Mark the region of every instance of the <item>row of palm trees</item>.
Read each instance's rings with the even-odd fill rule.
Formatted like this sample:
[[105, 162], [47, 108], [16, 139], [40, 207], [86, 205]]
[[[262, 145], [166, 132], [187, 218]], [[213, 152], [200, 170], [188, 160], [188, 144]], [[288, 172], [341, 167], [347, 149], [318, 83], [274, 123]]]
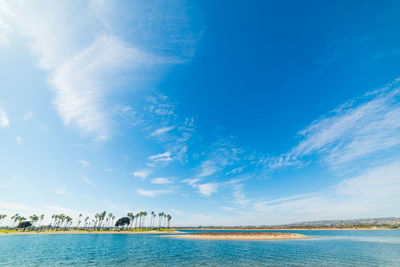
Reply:
[[[127, 216], [130, 220], [130, 224], [129, 227], [133, 229], [133, 224], [135, 225], [135, 229], [138, 228], [143, 229], [145, 222], [146, 216], [149, 214], [145, 211], [140, 211], [135, 215], [131, 212], [127, 212]], [[159, 219], [158, 217], [159, 221], [158, 228], [167, 227], [169, 228], [171, 219], [172, 219], [172, 216], [163, 212], [158, 213]], [[154, 211], [153, 210], [150, 214], [150, 228], [155, 228], [155, 223], [157, 215]]]
[[[90, 230], [89, 229], [97, 230], [109, 228], [109, 229], [114, 227], [115, 216], [111, 213], [104, 211], [100, 213], [96, 213], [92, 219], [88, 215], [83, 219], [83, 214], [79, 214], [77, 223], [73, 227], [73, 220], [70, 216], [63, 214], [52, 214], [50, 223], [47, 225], [43, 225], [42, 223], [45, 217], [44, 214], [39, 216], [34, 214], [29, 217], [29, 220], [18, 213], [10, 217], [10, 221], [7, 228], [16, 228], [23, 222], [29, 221], [31, 225], [30, 227], [40, 230], [53, 229], [69, 229], [73, 228]], [[146, 211], [141, 211], [135, 214], [132, 212], [127, 213], [130, 223], [126, 228], [135, 229], [141, 229], [145, 228], [157, 229], [156, 220], [157, 215], [153, 210], [150, 214], [150, 223], [146, 228], [145, 224], [146, 218], [148, 214]], [[172, 217], [171, 215], [161, 211], [158, 215], [158, 228], [169, 228]], [[8, 216], [0, 214], [0, 222]]]

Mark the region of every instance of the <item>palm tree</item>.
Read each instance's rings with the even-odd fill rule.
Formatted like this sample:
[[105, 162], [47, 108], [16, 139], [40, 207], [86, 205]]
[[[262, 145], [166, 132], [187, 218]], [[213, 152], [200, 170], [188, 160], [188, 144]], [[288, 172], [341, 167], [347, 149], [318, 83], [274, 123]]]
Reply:
[[139, 213], [139, 223], [138, 227], [141, 228], [142, 217], [143, 213], [141, 210]]
[[106, 211], [103, 211], [103, 212], [99, 214], [99, 228], [101, 228], [106, 215]]
[[164, 216], [164, 212], [160, 212], [158, 216], [159, 216], [159, 230], [161, 227], [161, 220], [163, 219], [160, 219]]
[[57, 222], [58, 216], [57, 214], [53, 214], [52, 217], [54, 221], [54, 223], [53, 221], [51, 225], [54, 230], [55, 227]]
[[9, 227], [14, 226], [12, 225], [16, 222], [16, 218], [20, 215], [18, 213], [16, 214], [12, 216], [11, 215]]
[[35, 227], [37, 222], [39, 219], [39, 217], [38, 216], [34, 214], [35, 215], [33, 215], [29, 217], [33, 224], [33, 227]]
[[110, 213], [108, 215], [109, 222], [111, 222], [113, 215], [114, 214]]
[[85, 219], [85, 226], [86, 228], [88, 223], [89, 217], [88, 215]]
[[[139, 215], [141, 214], [137, 213], [135, 216], [136, 219], [135, 224], [135, 230], [137, 227], [138, 220], [140, 216]], [[139, 226], [140, 228], [140, 225]]]
[[168, 229], [170, 226], [170, 222], [172, 218], [173, 217], [169, 214], [167, 215], [168, 225]]
[[81, 222], [81, 217], [84, 215], [82, 213], [78, 215], [80, 216], [77, 217], [79, 217], [77, 225], [78, 229]]
[[150, 228], [153, 228], [154, 218], [155, 213], [153, 210], [150, 214], [151, 216], [150, 220], [151, 218], [150, 224]]
[[143, 228], [147, 214], [147, 213], [145, 210], [143, 213], [142, 211], [143, 220], [142, 224], [142, 228]]
[[4, 215], [0, 215], [0, 221], [7, 217], [7, 215], [5, 213]]
[[53, 219], [50, 221], [50, 226], [49, 224], [50, 228], [53, 224], [53, 220], [55, 224], [55, 216], [57, 215], [54, 214], [50, 217]]
[[127, 216], [130, 220], [130, 225], [126, 227], [130, 227], [132, 230], [133, 221], [135, 217], [132, 212], [128, 212], [127, 215]]
[[99, 214], [97, 212], [95, 215], [95, 220], [93, 226], [93, 230], [95, 230], [97, 223], [97, 222], [99, 218]]
[[42, 223], [42, 222], [44, 218], [44, 214], [42, 214], [41, 216], [40, 214], [40, 219], [39, 224], [41, 227]]
[[59, 216], [58, 225], [59, 227], [63, 227], [64, 223], [66, 219], [66, 216], [64, 214], [60, 214]]
[[17, 223], [17, 221], [20, 221], [22, 217], [23, 219], [24, 218], [25, 220], [25, 218], [20, 216], [18, 213], [16, 214], [12, 217], [12, 218], [16, 227]]

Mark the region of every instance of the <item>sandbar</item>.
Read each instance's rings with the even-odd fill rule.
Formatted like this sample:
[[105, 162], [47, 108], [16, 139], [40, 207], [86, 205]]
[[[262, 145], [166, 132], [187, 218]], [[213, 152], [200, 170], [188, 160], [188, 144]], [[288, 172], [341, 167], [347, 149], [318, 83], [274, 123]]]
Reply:
[[215, 240], [277, 240], [300, 239], [305, 239], [310, 237], [301, 234], [295, 233], [268, 232], [206, 232], [202, 233], [196, 233], [177, 235], [167, 235], [170, 237], [182, 238], [187, 239], [194, 239]]

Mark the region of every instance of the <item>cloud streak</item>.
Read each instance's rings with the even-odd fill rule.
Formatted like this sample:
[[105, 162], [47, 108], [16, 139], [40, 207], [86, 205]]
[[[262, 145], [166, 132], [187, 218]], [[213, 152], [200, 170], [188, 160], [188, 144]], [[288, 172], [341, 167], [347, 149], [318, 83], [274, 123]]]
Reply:
[[[116, 1], [104, 1], [98, 0], [89, 2], [51, 1], [33, 2], [29, 1], [1, 2], [0, 8], [2, 13], [7, 13], [7, 24], [0, 19], [0, 42], [5, 40], [4, 29], [14, 30], [28, 40], [33, 53], [37, 56], [40, 67], [49, 71], [49, 82], [54, 93], [54, 105], [64, 124], [75, 127], [84, 135], [96, 141], [101, 141], [110, 138], [115, 120], [111, 111], [117, 104], [107, 99], [119, 89], [122, 84], [115, 82], [130, 77], [130, 90], [137, 90], [140, 85], [137, 81], [142, 80], [146, 77], [154, 77], [152, 66], [168, 65], [184, 62], [192, 57], [197, 38], [186, 14], [187, 6], [179, 2], [167, 4], [163, 1], [153, 2], [150, 9], [148, 1], [131, 1], [122, 6]], [[129, 71], [129, 76], [124, 76], [123, 71]]]
[[309, 126], [298, 133], [301, 139], [297, 146], [287, 153], [277, 157], [270, 157], [262, 160], [262, 163], [271, 168], [276, 168], [290, 166], [301, 165], [305, 157], [313, 155], [317, 155], [321, 156], [322, 160], [334, 167], [373, 155], [399, 145], [400, 143], [400, 116], [400, 89], [396, 80], [394, 83], [382, 89], [375, 92], [366, 94], [364, 97], [350, 101], [342, 105], [333, 111], [333, 115], [316, 120]]
[[271, 223], [293, 222], [308, 219], [306, 220], [335, 219], [339, 218], [346, 219], [361, 217], [369, 217], [373, 216], [378, 217], [393, 216], [393, 211], [397, 210], [397, 204], [400, 200], [399, 192], [400, 188], [400, 161], [396, 160], [367, 170], [357, 176], [347, 178], [333, 186], [322, 191], [306, 194], [302, 194], [264, 201], [255, 201], [252, 206], [255, 210], [271, 217], [276, 218]]
[[159, 195], [168, 194], [172, 193], [172, 191], [168, 190], [148, 190], [138, 189], [137, 192], [139, 194], [146, 197], [155, 197]]
[[140, 179], [144, 180], [153, 172], [149, 169], [142, 169], [144, 170], [140, 170], [133, 172], [133, 176], [136, 178], [140, 178]]

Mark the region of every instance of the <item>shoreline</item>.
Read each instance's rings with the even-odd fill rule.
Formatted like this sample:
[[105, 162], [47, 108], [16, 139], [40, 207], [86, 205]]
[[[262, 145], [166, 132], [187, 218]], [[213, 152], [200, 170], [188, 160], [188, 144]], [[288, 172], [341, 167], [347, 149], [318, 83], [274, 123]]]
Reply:
[[209, 240], [290, 240], [307, 239], [312, 238], [302, 234], [294, 233], [286, 233], [264, 232], [242, 232], [220, 233], [222, 232], [214, 233], [211, 232], [207, 233], [197, 233], [178, 235], [169, 235], [165, 237], [181, 238], [186, 239]]
[[182, 232], [180, 232], [175, 230], [169, 231], [156, 231], [158, 230], [152, 231], [77, 231], [73, 230], [71, 231], [40, 231], [12, 232], [14, 231], [6, 232], [0, 232], [0, 236], [21, 235], [43, 235], [62, 234], [177, 234]]
[[234, 231], [295, 231], [302, 230], [300, 231], [307, 230], [386, 230], [390, 228], [374, 228], [370, 227], [368, 228], [179, 228], [175, 230], [183, 230], [181, 231], [190, 230], [197, 230], [218, 231], [224, 230]]

